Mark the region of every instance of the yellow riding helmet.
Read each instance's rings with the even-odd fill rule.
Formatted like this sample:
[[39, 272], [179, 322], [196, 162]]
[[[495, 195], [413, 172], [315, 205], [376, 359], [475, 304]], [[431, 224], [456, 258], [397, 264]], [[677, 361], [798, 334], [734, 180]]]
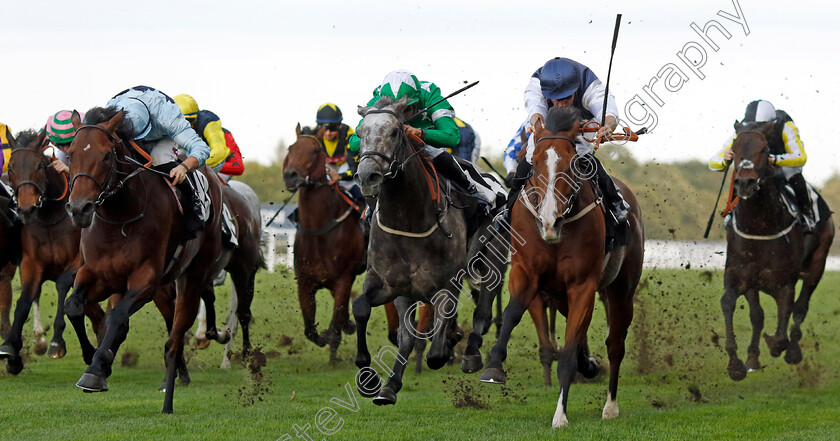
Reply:
[[182, 113], [188, 120], [192, 120], [196, 118], [199, 111], [199, 108], [194, 98], [185, 94], [181, 94], [176, 96], [172, 99], [176, 102]]

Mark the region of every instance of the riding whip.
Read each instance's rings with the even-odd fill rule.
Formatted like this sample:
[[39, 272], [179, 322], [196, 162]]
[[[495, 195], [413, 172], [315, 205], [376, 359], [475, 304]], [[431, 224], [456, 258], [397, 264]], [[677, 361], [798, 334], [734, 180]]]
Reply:
[[723, 172], [723, 177], [718, 196], [715, 201], [715, 204], [706, 227], [703, 237], [704, 239], [708, 238], [709, 233], [714, 220], [715, 213], [718, 205], [721, 194], [725, 184], [729, 167], [731, 163], [726, 163]]
[[473, 87], [479, 83], [479, 81], [476, 81], [470, 84], [469, 84], [442, 98], [428, 106], [420, 110], [413, 115], [409, 118], [404, 121], [408, 122], [410, 121], [427, 110], [440, 103], [443, 101], [448, 99], [468, 89]]
[[605, 120], [608, 100], [609, 94], [609, 86], [611, 71], [611, 69], [614, 53], [616, 46], [622, 14], [617, 14], [616, 19], [610, 59], [608, 71], [608, 75], [607, 80], [605, 86], [605, 94], [602, 115], [601, 123], [606, 124]]
[[484, 156], [480, 156], [480, 157], [487, 165], [492, 171], [502, 178], [505, 183], [506, 187], [507, 186], [507, 182], [504, 179], [504, 178], [494, 167]]
[[275, 219], [296, 193], [297, 189], [290, 194], [290, 195], [271, 218], [265, 225], [264, 227], [266, 228], [272, 224], [272, 223]]

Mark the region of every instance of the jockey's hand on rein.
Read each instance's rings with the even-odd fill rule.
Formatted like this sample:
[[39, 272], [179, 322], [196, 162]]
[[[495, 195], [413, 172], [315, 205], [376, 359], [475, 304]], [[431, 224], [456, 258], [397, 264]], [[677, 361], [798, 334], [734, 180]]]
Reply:
[[179, 164], [170, 171], [170, 178], [172, 178], [172, 186], [179, 184], [184, 181], [185, 178], [188, 171], [187, 166], [183, 164]]
[[410, 135], [413, 135], [417, 137], [422, 139], [423, 131], [420, 129], [413, 127], [409, 125], [403, 125], [403, 128], [406, 133]]

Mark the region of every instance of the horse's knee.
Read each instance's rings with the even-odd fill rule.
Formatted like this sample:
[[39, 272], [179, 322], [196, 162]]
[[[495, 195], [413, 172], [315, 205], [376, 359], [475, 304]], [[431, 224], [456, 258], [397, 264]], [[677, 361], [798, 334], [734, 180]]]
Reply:
[[78, 296], [74, 294], [66, 299], [64, 304], [65, 314], [70, 318], [75, 318], [82, 317], [84, 313], [84, 305], [82, 301]]

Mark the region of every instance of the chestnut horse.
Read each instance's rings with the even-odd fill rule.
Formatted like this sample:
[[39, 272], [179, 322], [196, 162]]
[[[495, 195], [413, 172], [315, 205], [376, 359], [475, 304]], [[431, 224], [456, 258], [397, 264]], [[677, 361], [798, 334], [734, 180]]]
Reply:
[[[725, 290], [721, 300], [726, 329], [726, 350], [729, 356], [728, 374], [734, 380], [742, 380], [749, 371], [760, 369], [759, 344], [764, 322], [764, 314], [759, 302], [758, 291], [764, 291], [775, 299], [779, 311], [775, 336], [764, 335], [772, 356], [777, 357], [786, 350], [785, 361], [790, 364], [800, 363], [802, 356], [799, 342], [802, 336], [801, 325], [808, 311], [810, 298], [823, 274], [828, 252], [834, 237], [834, 225], [829, 207], [821, 197], [817, 199], [814, 211], [820, 218], [813, 234], [805, 235], [795, 216], [787, 207], [780, 194], [779, 185], [784, 178], [770, 162], [767, 140], [773, 130], [773, 123], [735, 123], [736, 137], [732, 147], [735, 170], [732, 181], [739, 200], [732, 213], [732, 224], [727, 233], [727, 255], [724, 279]], [[748, 301], [753, 331], [746, 365], [738, 358], [733, 323], [733, 316], [737, 299], [743, 294]], [[795, 285], [800, 278], [803, 282], [799, 296], [795, 299]], [[788, 327], [791, 313], [794, 321], [788, 339]]]
[[[9, 175], [18, 203], [18, 212], [23, 225], [22, 232], [21, 293], [15, 308], [14, 322], [0, 349], [0, 358], [7, 358], [6, 371], [16, 375], [24, 368], [19, 352], [22, 347], [22, 329], [32, 306], [38, 303], [43, 282], [47, 280], [55, 282], [58, 296], [57, 309], [54, 324], [54, 335], [47, 354], [51, 358], [61, 358], [67, 353], [63, 333], [66, 326], [64, 316], [64, 302], [81, 262], [79, 250], [80, 230], [73, 226], [64, 208], [69, 191], [69, 180], [66, 174], [59, 173], [51, 166], [47, 157], [42, 153], [41, 148], [45, 140], [45, 133], [29, 130], [19, 133], [10, 157]], [[101, 336], [104, 313], [96, 303], [86, 306], [85, 312], [92, 322], [94, 330]], [[35, 309], [35, 326], [40, 327], [39, 311]]]
[[[184, 366], [184, 334], [194, 323], [200, 299], [204, 299], [210, 311], [213, 307], [212, 279], [228, 264], [232, 251], [222, 244], [222, 192], [220, 180], [205, 166], [196, 171], [206, 176], [212, 209], [209, 221], [196, 239], [182, 242], [184, 220], [170, 183], [161, 177], [161, 172], [148, 168], [133, 158], [129, 149], [131, 128], [124, 112], [111, 108], [93, 108], [86, 115], [86, 124], [82, 124], [78, 112], [73, 113], [72, 121], [77, 133], [68, 151], [71, 162], [71, 193], [66, 207], [74, 225], [82, 228], [81, 243], [83, 263], [76, 276], [73, 293], [66, 302], [66, 312], [76, 332], [89, 366], [76, 385], [87, 392], [108, 391], [107, 381], [115, 356], [129, 329], [129, 317], [152, 299], [157, 287], [175, 280], [177, 293], [174, 323], [165, 347], [166, 378], [163, 413], [172, 413], [176, 370]], [[105, 300], [112, 292], [121, 297], [107, 317], [107, 331], [95, 352], [84, 331], [82, 308], [84, 304]]]
[[[289, 148], [283, 167], [283, 180], [288, 191], [300, 191], [298, 209], [299, 223], [294, 246], [294, 267], [298, 288], [298, 297], [304, 321], [304, 335], [318, 346], [330, 345], [330, 364], [336, 363], [336, 352], [341, 340], [341, 332], [354, 333], [356, 326], [349, 318], [349, 301], [354, 280], [364, 269], [366, 249], [365, 239], [359, 223], [359, 207], [354, 207], [336, 183], [328, 183], [326, 169], [326, 153], [322, 145], [323, 127], [315, 136], [304, 134], [299, 124], [296, 128], [297, 140]], [[320, 287], [329, 289], [334, 299], [332, 320], [324, 334], [319, 335], [315, 318], [316, 309], [315, 294]], [[396, 311], [392, 305], [387, 310], [390, 340], [395, 341], [397, 322]]]
[[[630, 239], [626, 245], [617, 247], [605, 256], [605, 220], [595, 188], [594, 169], [591, 158], [576, 156], [575, 138], [579, 129], [578, 112], [575, 108], [554, 107], [549, 110], [545, 129], [539, 124], [535, 127], [536, 147], [534, 157], [534, 173], [512, 210], [512, 229], [524, 238], [523, 242], [513, 241], [512, 261], [509, 279], [510, 300], [504, 312], [501, 335], [492, 350], [488, 366], [482, 374], [481, 382], [504, 383], [507, 378], [502, 368], [512, 330], [519, 322], [524, 312], [534, 307], [535, 299], [540, 315], [545, 317], [545, 308], [541, 293], [557, 300], [558, 309], [567, 317], [564, 346], [558, 360], [557, 373], [560, 386], [559, 399], [552, 423], [553, 428], [568, 425], [566, 412], [569, 390], [577, 371], [590, 378], [598, 372], [598, 363], [589, 356], [587, 337], [597, 290], [604, 294], [608, 323], [607, 345], [610, 365], [610, 377], [607, 401], [602, 414], [605, 419], [618, 416], [617, 391], [620, 364], [625, 354], [625, 340], [633, 315], [633, 298], [642, 270], [644, 234], [639, 205], [634, 196], [622, 182], [615, 180], [629, 205]], [[544, 321], [537, 326], [543, 351], [552, 347]]]

